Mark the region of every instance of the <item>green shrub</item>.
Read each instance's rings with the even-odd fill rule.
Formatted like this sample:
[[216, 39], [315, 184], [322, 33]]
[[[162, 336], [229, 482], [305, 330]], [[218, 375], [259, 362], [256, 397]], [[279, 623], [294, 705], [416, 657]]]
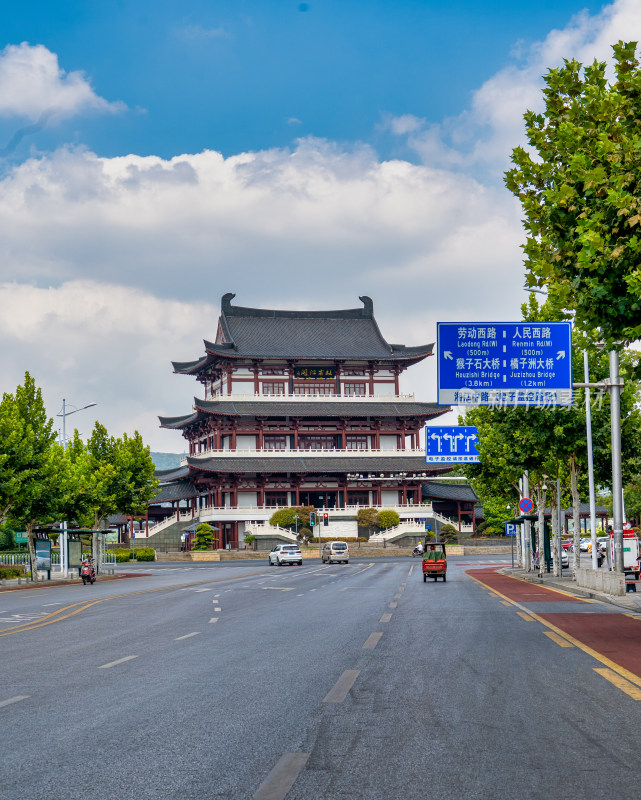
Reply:
[[8, 579], [25, 576], [25, 568], [21, 565], [2, 565], [0, 568], [0, 579]]
[[457, 542], [458, 538], [458, 530], [450, 523], [443, 525], [439, 532], [439, 539], [444, 542], [449, 543], [453, 543]]
[[112, 549], [109, 551], [115, 555], [116, 563], [124, 563], [130, 561], [132, 556], [132, 551], [129, 549], [121, 549]]
[[135, 557], [137, 561], [155, 561], [156, 556], [154, 548], [148, 547], [144, 547], [140, 548], [136, 548], [134, 552], [135, 552]]
[[214, 537], [214, 531], [213, 527], [206, 523], [202, 523], [198, 525], [191, 549], [194, 551], [203, 551], [212, 549], [212, 541], [218, 541], [218, 539]]

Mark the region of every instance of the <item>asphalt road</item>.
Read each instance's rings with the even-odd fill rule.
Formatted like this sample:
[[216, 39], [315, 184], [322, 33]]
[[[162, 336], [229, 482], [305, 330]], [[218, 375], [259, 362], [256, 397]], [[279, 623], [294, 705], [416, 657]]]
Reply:
[[[423, 582], [418, 559], [354, 560], [347, 566], [305, 562], [302, 567], [269, 568], [266, 563], [227, 563], [202, 566], [151, 564], [147, 576], [84, 586], [40, 588], [0, 593], [0, 723], [4, 732], [0, 794], [3, 800], [64, 800], [86, 794], [104, 800], [246, 798], [253, 800], [455, 799], [637, 798], [639, 702], [595, 670], [604, 665], [579, 647], [563, 646], [548, 636], [548, 628], [517, 605], [465, 573], [468, 568], [510, 558], [450, 558], [447, 582]], [[575, 604], [549, 603], [548, 617]], [[593, 604], [594, 611], [620, 616], [614, 608]]]

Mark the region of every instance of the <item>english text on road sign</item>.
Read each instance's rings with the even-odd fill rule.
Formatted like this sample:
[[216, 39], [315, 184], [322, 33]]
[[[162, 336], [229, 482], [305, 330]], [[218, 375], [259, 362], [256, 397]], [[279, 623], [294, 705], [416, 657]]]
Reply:
[[533, 510], [534, 506], [533, 501], [529, 498], [523, 498], [519, 499], [519, 510], [524, 514], [531, 514]]
[[433, 426], [425, 426], [426, 463], [437, 463], [441, 462], [450, 463], [456, 462], [469, 463], [477, 463], [479, 459], [478, 449], [479, 444], [477, 427], [473, 426], [451, 426], [447, 427]]
[[511, 405], [542, 406], [572, 405], [571, 322], [453, 323], [437, 323], [438, 405], [480, 405], [503, 406]]

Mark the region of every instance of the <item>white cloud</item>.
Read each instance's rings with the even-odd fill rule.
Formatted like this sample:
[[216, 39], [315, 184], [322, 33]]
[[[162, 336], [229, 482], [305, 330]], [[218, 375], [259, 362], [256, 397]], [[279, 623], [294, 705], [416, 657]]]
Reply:
[[519, 58], [519, 63], [508, 64], [488, 80], [474, 93], [471, 106], [458, 116], [438, 122], [430, 122], [405, 115], [392, 119], [387, 126], [398, 135], [408, 135], [408, 141], [425, 163], [483, 174], [485, 179], [491, 174], [500, 179], [501, 174], [509, 165], [509, 157], [514, 146], [525, 144], [523, 115], [526, 110], [539, 110], [543, 108], [542, 77], [549, 69], [561, 65], [564, 58], [575, 58], [583, 64], [611, 59], [612, 45], [620, 40], [636, 39], [641, 26], [641, 4], [636, 0], [617, 0], [612, 4], [604, 7], [599, 14], [592, 16], [584, 12], [574, 16], [565, 28], [551, 31], [545, 39], [525, 49], [522, 41], [513, 55]]
[[57, 55], [42, 45], [32, 46], [25, 42], [18, 45], [9, 45], [0, 52], [0, 116], [20, 116], [35, 120], [48, 115], [67, 117], [88, 111], [111, 112], [121, 111], [125, 106], [121, 103], [111, 103], [96, 94], [84, 74], [78, 71], [66, 72], [60, 68]]
[[[76, 427], [85, 435], [90, 434], [95, 419], [100, 419], [115, 436], [138, 429], [152, 448], [180, 452], [184, 442], [180, 434], [159, 429], [157, 415], [188, 413], [197, 390], [193, 380], [172, 374], [171, 360], [186, 360], [201, 354], [203, 337], [215, 337], [218, 308], [205, 302], [184, 303], [156, 298], [152, 294], [109, 284], [90, 281], [72, 281], [55, 288], [41, 289], [24, 284], [0, 283], [0, 334], [3, 344], [0, 360], [3, 391], [13, 391], [28, 369], [42, 388], [50, 417], [59, 414], [63, 397], [72, 406], [80, 407], [95, 401], [97, 406], [72, 416], [67, 420], [68, 435]], [[56, 416], [56, 424], [60, 429], [62, 422]]]
[[[510, 150], [522, 137], [522, 112], [540, 101], [540, 75], [563, 56], [575, 56], [584, 62], [609, 56], [609, 45], [641, 26], [641, 7], [631, 0], [621, 0], [595, 17], [583, 15], [530, 50], [521, 64], [508, 66], [480, 87], [465, 115], [432, 126], [408, 114], [387, 125], [410, 140], [425, 158], [421, 165], [401, 160], [382, 161], [369, 147], [346, 147], [316, 139], [300, 139], [293, 148], [244, 153], [226, 158], [213, 151], [165, 158], [130, 155], [108, 159], [80, 149], [64, 149], [14, 166], [0, 181], [0, 390], [13, 390], [27, 368], [44, 388], [51, 414], [58, 412], [63, 397], [79, 406], [94, 400], [100, 405], [72, 419], [89, 432], [94, 412], [115, 434], [138, 427], [155, 449], [180, 451], [184, 442], [177, 434], [158, 430], [156, 416], [186, 414], [199, 387], [192, 379], [172, 374], [170, 360], [189, 360], [202, 355], [202, 338], [214, 338], [221, 294], [232, 290], [239, 305], [285, 308], [334, 308], [358, 306], [358, 294], [370, 294], [383, 335], [390, 341], [414, 344], [434, 341], [437, 321], [517, 319], [523, 301], [520, 208], [500, 182]], [[404, 389], [434, 400], [434, 358], [403, 375]]]

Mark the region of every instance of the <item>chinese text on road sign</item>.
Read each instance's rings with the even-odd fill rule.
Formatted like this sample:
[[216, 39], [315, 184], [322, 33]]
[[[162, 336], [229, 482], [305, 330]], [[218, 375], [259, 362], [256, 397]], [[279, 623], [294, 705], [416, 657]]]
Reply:
[[571, 405], [572, 399], [571, 326], [569, 322], [549, 322], [531, 323], [437, 323], [438, 355], [438, 405], [517, 405], [542, 406]]
[[437, 463], [441, 462], [450, 463], [458, 462], [475, 463], [479, 461], [478, 447], [478, 435], [477, 428], [473, 426], [454, 426], [448, 427], [426, 426], [425, 431], [426, 455], [426, 463]]

